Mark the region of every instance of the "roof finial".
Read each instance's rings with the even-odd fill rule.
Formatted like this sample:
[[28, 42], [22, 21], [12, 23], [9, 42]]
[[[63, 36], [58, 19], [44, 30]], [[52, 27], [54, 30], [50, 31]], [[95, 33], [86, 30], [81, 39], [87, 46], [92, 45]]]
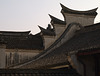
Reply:
[[51, 25], [49, 23], [47, 29], [50, 30], [51, 30]]
[[39, 27], [41, 31], [46, 29], [44, 29], [44, 28], [38, 25], [38, 27]]

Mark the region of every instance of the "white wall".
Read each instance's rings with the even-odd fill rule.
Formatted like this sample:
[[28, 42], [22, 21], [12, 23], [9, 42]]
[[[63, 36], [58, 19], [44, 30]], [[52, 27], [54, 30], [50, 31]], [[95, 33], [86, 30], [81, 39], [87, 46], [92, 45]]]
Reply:
[[64, 31], [65, 31], [66, 27], [65, 25], [55, 24], [54, 25], [56, 36], [43, 36], [44, 40], [45, 49], [46, 49], [56, 41], [54, 40], [56, 40], [61, 36]]
[[44, 45], [46, 50], [50, 45], [54, 44], [53, 43], [56, 39], [56, 37], [54, 36], [43, 36], [44, 40]]
[[11, 65], [23, 62], [32, 58], [41, 52], [43, 51], [39, 50], [31, 50], [17, 49], [7, 49], [6, 52], [6, 67]]
[[94, 24], [94, 18], [96, 17], [93, 16], [81, 15], [72, 14], [64, 13], [67, 24], [69, 24], [73, 22], [79, 23], [83, 26], [85, 26]]

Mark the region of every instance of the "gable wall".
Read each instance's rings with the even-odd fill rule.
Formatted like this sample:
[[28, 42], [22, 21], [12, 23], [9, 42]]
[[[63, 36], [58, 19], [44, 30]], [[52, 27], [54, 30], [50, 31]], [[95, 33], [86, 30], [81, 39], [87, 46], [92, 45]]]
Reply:
[[73, 14], [64, 13], [66, 22], [68, 23], [66, 24], [69, 24], [73, 22], [80, 23], [82, 26], [86, 26], [94, 24], [94, 16], [79, 15]]

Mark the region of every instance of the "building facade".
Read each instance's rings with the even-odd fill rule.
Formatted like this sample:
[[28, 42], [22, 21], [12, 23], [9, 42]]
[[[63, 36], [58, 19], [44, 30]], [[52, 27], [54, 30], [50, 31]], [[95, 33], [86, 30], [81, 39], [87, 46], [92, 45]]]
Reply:
[[[23, 58], [21, 59], [25, 58], [24, 56], [27, 54], [23, 53], [28, 47], [29, 46], [34, 47], [34, 46], [41, 50], [44, 50], [41, 52], [37, 52], [39, 53], [35, 56], [33, 55], [34, 53], [28, 52], [31, 53], [26, 55], [33, 57], [25, 61], [22, 61], [22, 63], [20, 63], [7, 67], [13, 69], [11, 68], [30, 69], [53, 69], [68, 68], [72, 68], [76, 70], [80, 75], [85, 76], [100, 76], [100, 58], [99, 60], [100, 54], [99, 55], [100, 51], [100, 23], [98, 23], [94, 24], [94, 20], [97, 14], [96, 10], [98, 9], [96, 8], [91, 10], [85, 11], [81, 11], [73, 10], [68, 8], [62, 4], [60, 4], [62, 8], [61, 11], [62, 14], [64, 18], [64, 21], [57, 18], [51, 15], [49, 15], [51, 19], [51, 21], [47, 28], [46, 29], [40, 26], [39, 27], [41, 31], [41, 32], [33, 37], [33, 35], [31, 35], [25, 36], [25, 39], [21, 38], [16, 42], [14, 41], [12, 42], [15, 42], [12, 47], [8, 48], [11, 49], [9, 50], [14, 49], [13, 47], [17, 47], [15, 48], [16, 52], [14, 53], [15, 59], [14, 57], [12, 58], [13, 53], [12, 55], [9, 51], [9, 59], [13, 59], [17, 61], [19, 61], [22, 55], [24, 55]], [[41, 41], [38, 41], [37, 35], [39, 36], [39, 40]], [[22, 42], [20, 44], [16, 43], [18, 42], [20, 41]], [[27, 41], [28, 40], [30, 40], [31, 44]], [[21, 44], [23, 43], [24, 41], [26, 45]], [[24, 50], [22, 50], [22, 47], [24, 47]], [[9, 44], [11, 42], [10, 40]], [[20, 57], [18, 56], [19, 54], [20, 56]], [[24, 36], [19, 36], [22, 37]], [[37, 42], [37, 46], [36, 44]], [[29, 51], [28, 49], [27, 51]], [[21, 39], [23, 40], [20, 40]]]

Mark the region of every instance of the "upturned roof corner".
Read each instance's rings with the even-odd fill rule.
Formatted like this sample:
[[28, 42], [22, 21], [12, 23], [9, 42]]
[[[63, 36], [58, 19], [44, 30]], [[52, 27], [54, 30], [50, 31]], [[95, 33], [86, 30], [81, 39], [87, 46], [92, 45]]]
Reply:
[[96, 16], [97, 14], [97, 12], [96, 12], [98, 8], [98, 7], [90, 10], [84, 11], [80, 11], [71, 9], [67, 7], [60, 3], [60, 4], [62, 8], [61, 12], [73, 14], [88, 15], [91, 16]]
[[51, 36], [55, 36], [55, 33], [53, 29], [46, 29], [40, 26], [38, 26], [40, 29], [42, 34], [45, 35]]
[[57, 24], [66, 25], [66, 22], [59, 19], [49, 14], [49, 15], [51, 19], [51, 24]]
[[38, 27], [39, 27], [41, 31], [46, 29], [38, 25]]

